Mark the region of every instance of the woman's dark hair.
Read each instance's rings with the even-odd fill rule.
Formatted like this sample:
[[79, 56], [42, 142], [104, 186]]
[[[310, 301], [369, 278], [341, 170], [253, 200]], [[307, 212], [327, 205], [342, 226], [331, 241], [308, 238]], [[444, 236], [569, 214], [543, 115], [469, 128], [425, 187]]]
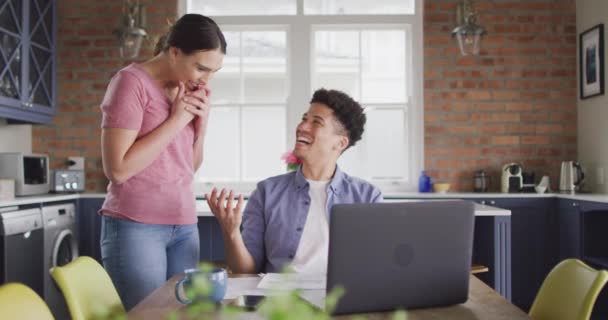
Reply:
[[336, 118], [346, 131], [346, 134], [349, 138], [349, 144], [345, 151], [349, 147], [355, 145], [356, 142], [360, 140], [364, 131], [364, 126], [366, 122], [366, 116], [363, 109], [359, 103], [343, 92], [336, 90], [328, 90], [321, 88], [314, 92], [313, 96], [310, 103], [317, 103], [326, 105], [332, 110]]
[[223, 54], [225, 54], [227, 45], [224, 36], [219, 27], [213, 20], [205, 16], [198, 14], [185, 14], [178, 20], [175, 23], [166, 34], [160, 37], [154, 49], [154, 55], [164, 52], [171, 47], [178, 47], [184, 54], [188, 55], [200, 50], [209, 50], [220, 49]]

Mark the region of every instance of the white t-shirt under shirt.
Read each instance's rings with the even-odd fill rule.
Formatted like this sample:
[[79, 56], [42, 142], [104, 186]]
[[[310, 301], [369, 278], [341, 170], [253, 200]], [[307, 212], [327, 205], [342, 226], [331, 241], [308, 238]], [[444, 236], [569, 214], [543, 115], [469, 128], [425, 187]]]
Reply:
[[309, 185], [310, 207], [303, 231], [296, 254], [291, 264], [291, 266], [295, 272], [304, 273], [326, 274], [327, 270], [327, 266], [329, 239], [329, 227], [326, 213], [327, 195], [327, 187], [331, 181], [313, 181], [307, 179]]

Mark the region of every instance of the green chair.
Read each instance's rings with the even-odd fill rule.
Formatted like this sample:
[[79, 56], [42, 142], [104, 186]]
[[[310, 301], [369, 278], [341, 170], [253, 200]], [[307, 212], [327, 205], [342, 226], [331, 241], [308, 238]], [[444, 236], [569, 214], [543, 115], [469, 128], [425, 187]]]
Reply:
[[53, 320], [54, 318], [47, 305], [37, 293], [25, 285], [20, 283], [10, 283], [0, 286], [0, 319], [40, 320]]
[[116, 315], [122, 315], [126, 314], [121, 300], [109, 276], [103, 267], [96, 261], [90, 257], [82, 256], [66, 265], [51, 269], [51, 275], [63, 293], [73, 320], [88, 320], [98, 318], [107, 318]]
[[530, 317], [534, 320], [589, 320], [594, 304], [601, 290], [608, 280], [608, 272], [604, 270], [596, 270], [590, 267], [581, 261], [576, 259], [567, 259], [558, 264], [547, 276], [542, 285], [529, 312]]

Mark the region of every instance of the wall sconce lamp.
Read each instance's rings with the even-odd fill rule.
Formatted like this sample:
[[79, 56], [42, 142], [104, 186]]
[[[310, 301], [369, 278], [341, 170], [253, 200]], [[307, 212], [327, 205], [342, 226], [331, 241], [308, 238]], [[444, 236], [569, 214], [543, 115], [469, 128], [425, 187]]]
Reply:
[[480, 51], [480, 44], [483, 36], [487, 34], [486, 29], [476, 23], [477, 19], [477, 14], [474, 8], [471, 0], [464, 0], [463, 2], [458, 4], [457, 11], [457, 21], [459, 24], [452, 32], [452, 37], [456, 38], [460, 51], [463, 56], [470, 55], [478, 55]]
[[143, 5], [137, 0], [134, 1], [126, 0], [123, 11], [124, 16], [123, 17], [122, 26], [118, 29], [114, 31], [114, 34], [118, 36], [119, 42], [120, 56], [125, 59], [134, 59], [138, 56], [143, 40], [147, 37], [147, 33], [144, 29], [145, 23], [145, 11]]

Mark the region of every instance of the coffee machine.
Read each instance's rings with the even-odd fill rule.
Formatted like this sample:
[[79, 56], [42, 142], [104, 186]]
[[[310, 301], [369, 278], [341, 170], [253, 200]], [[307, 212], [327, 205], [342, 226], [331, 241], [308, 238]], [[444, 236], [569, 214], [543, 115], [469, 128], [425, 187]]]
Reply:
[[535, 186], [536, 188], [535, 181], [535, 174], [532, 170], [532, 172], [522, 172], [522, 183], [521, 192], [526, 193], [535, 193], [536, 191]]
[[510, 163], [506, 164], [502, 167], [501, 186], [501, 192], [505, 193], [509, 193], [520, 192], [522, 188], [523, 184], [523, 169], [521, 165], [517, 163]]

